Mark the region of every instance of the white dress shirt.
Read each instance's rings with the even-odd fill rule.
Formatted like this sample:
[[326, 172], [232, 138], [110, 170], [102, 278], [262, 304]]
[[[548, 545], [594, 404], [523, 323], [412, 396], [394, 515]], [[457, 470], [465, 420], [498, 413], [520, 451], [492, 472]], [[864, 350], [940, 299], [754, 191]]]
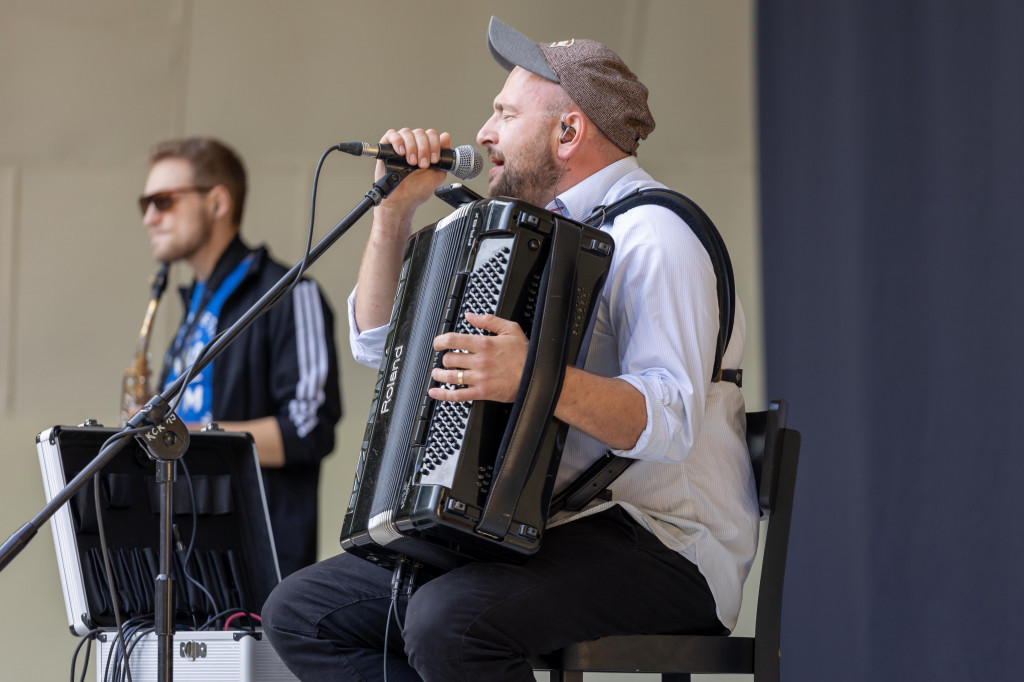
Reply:
[[[745, 441], [745, 408], [740, 388], [729, 382], [710, 383], [719, 323], [715, 273], [706, 250], [684, 221], [668, 208], [641, 205], [618, 216], [613, 224], [601, 226], [616, 242], [607, 280], [598, 301], [593, 335], [584, 367], [589, 373], [626, 380], [644, 395], [648, 422], [634, 448], [614, 453], [639, 460], [611, 484], [612, 501], [596, 500], [579, 513], [562, 512], [549, 520], [548, 526], [560, 525], [618, 504], [662, 542], [695, 563], [708, 582], [722, 623], [732, 630], [739, 614], [743, 583], [756, 553], [759, 515], [752, 471]], [[664, 187], [639, 167], [635, 157], [627, 157], [601, 170], [556, 197], [547, 208], [579, 221], [587, 217], [595, 206], [608, 205], [640, 188]], [[561, 490], [609, 448], [575, 429], [569, 430], [554, 491]], [[388, 327], [359, 331], [354, 323], [354, 291], [349, 300], [350, 343], [356, 361], [379, 368]], [[738, 368], [742, 358], [745, 329], [743, 310], [736, 300], [734, 328], [721, 367]]]

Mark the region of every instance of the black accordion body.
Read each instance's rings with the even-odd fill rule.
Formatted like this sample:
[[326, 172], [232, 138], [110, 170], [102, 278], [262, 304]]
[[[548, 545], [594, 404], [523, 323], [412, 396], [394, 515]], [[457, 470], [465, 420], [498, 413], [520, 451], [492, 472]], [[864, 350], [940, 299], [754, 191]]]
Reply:
[[[385, 567], [393, 567], [403, 556], [441, 572], [472, 560], [521, 560], [539, 549], [566, 428], [552, 417], [566, 365], [583, 361], [596, 300], [607, 274], [614, 247], [610, 235], [517, 200], [498, 198], [467, 203], [445, 219], [413, 235], [407, 249], [341, 539], [344, 550]], [[530, 339], [523, 379], [514, 403], [437, 401], [426, 395], [442, 355], [431, 348], [434, 337], [443, 332], [484, 333], [465, 322], [465, 311], [493, 314], [517, 322]]]

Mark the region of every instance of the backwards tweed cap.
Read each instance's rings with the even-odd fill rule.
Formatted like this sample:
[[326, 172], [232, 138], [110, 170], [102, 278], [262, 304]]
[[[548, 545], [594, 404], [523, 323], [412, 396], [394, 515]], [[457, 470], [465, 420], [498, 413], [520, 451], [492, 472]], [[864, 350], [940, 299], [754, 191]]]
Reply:
[[640, 139], [645, 139], [656, 125], [647, 104], [648, 90], [615, 52], [598, 42], [584, 39], [575, 39], [549, 43], [537, 43], [492, 15], [489, 25], [487, 40], [490, 53], [500, 66], [510, 71], [517, 65], [545, 79], [558, 83], [608, 139], [629, 155], [635, 153]]

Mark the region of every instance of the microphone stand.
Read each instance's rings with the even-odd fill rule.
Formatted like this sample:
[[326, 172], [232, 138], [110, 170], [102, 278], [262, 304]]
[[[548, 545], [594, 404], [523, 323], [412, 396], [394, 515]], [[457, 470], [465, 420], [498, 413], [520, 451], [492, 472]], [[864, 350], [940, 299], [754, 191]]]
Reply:
[[405, 177], [415, 170], [400, 160], [385, 160], [386, 174], [375, 183], [353, 210], [310, 250], [305, 264], [296, 264], [223, 334], [215, 338], [197, 361], [197, 372], [185, 371], [162, 393], [158, 394], [130, 419], [122, 431], [114, 436], [90, 463], [78, 474], [29, 522], [9, 537], [0, 548], [0, 572], [30, 542], [45, 522], [120, 451], [134, 435], [156, 462], [156, 479], [160, 489], [159, 575], [155, 577], [155, 630], [158, 642], [158, 682], [172, 682], [174, 620], [174, 585], [171, 573], [173, 501], [172, 488], [175, 476], [175, 463], [187, 450], [189, 439], [187, 427], [170, 408], [170, 400], [184, 390], [186, 377], [198, 373], [210, 363], [252, 322], [275, 303], [277, 298], [290, 286], [304, 269], [313, 263], [373, 206], [379, 205]]

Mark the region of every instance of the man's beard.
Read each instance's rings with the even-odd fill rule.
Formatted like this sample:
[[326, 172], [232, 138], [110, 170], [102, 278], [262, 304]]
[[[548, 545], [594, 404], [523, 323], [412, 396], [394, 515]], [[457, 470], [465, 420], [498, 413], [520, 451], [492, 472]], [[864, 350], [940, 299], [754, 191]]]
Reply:
[[199, 211], [196, 217], [198, 228], [186, 235], [181, 242], [175, 242], [159, 253], [154, 253], [154, 257], [159, 260], [169, 262], [176, 262], [182, 260], [187, 260], [194, 256], [210, 242], [213, 232], [213, 218], [207, 215], [203, 211]]
[[494, 185], [489, 190], [489, 197], [504, 196], [521, 199], [541, 207], [545, 206], [554, 199], [555, 186], [559, 176], [559, 168], [554, 154], [542, 144], [538, 144], [525, 157], [515, 163], [504, 163], [501, 173]]

